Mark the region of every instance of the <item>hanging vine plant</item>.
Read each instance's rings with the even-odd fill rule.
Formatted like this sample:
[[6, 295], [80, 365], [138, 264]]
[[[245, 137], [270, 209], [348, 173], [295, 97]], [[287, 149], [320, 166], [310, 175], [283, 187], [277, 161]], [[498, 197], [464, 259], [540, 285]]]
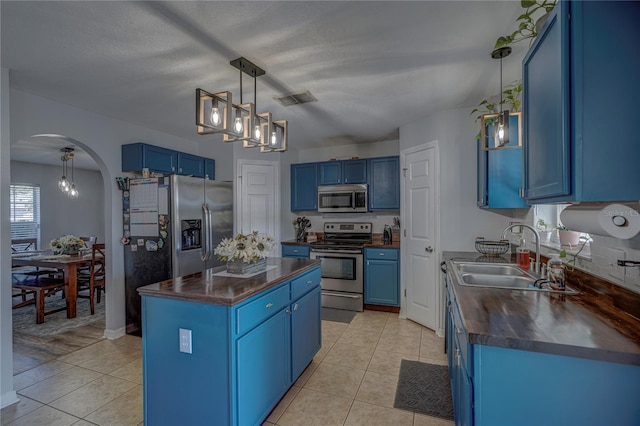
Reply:
[[[544, 22], [548, 13], [552, 11], [558, 0], [521, 0], [521, 7], [526, 10], [515, 20], [519, 27], [509, 35], [502, 36], [497, 39], [494, 48], [498, 48], [529, 39], [532, 41], [537, 35], [539, 30]], [[539, 22], [542, 18], [543, 21]]]

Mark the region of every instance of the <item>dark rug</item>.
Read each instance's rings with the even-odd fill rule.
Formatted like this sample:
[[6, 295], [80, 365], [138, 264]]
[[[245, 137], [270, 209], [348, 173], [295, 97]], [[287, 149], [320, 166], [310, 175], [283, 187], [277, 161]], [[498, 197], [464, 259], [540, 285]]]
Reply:
[[351, 322], [357, 313], [357, 312], [338, 309], [331, 308], [327, 308], [323, 307], [321, 311], [321, 319], [323, 320], [336, 322], [349, 323]]
[[450, 420], [454, 420], [451, 389], [447, 365], [438, 365], [402, 359], [394, 405], [395, 408], [402, 409]]
[[[90, 315], [89, 299], [78, 299], [76, 307], [76, 318], [70, 319], [66, 318], [66, 310], [58, 312], [45, 316], [45, 322], [41, 324], [36, 324], [35, 304], [29, 305], [13, 310], [13, 331], [39, 337], [53, 336], [70, 330], [74, 328], [92, 324], [105, 320], [105, 295], [103, 295], [101, 302], [95, 304], [95, 315]], [[62, 299], [60, 293], [46, 298], [45, 309], [47, 311], [66, 306], [66, 301]], [[14, 302], [17, 302], [20, 298], [16, 298]]]

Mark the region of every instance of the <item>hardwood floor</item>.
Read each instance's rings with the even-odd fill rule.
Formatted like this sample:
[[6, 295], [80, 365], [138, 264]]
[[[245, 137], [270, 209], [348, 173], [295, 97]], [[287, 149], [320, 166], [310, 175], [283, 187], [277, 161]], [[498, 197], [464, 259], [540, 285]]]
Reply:
[[64, 332], [60, 334], [49, 337], [38, 337], [14, 331], [13, 338], [13, 371], [14, 375], [28, 370], [57, 358], [85, 347], [102, 340], [105, 327], [105, 322], [103, 317], [102, 320]]

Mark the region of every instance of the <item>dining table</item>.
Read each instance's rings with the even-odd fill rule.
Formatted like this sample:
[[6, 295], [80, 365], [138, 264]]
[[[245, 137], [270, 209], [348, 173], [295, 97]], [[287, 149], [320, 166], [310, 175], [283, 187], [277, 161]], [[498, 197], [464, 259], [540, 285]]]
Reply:
[[12, 267], [16, 267], [29, 266], [43, 268], [54, 268], [62, 271], [64, 275], [64, 282], [66, 305], [67, 318], [76, 318], [76, 306], [78, 290], [77, 279], [77, 273], [80, 268], [91, 266], [91, 253], [74, 255], [54, 254], [50, 251], [39, 251], [41, 252], [26, 253], [24, 252], [12, 255]]

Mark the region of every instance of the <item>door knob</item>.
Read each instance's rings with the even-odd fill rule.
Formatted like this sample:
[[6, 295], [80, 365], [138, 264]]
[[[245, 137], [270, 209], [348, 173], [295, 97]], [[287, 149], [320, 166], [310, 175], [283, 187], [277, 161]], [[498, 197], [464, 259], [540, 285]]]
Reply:
[[429, 253], [431, 253], [435, 250], [430, 246], [429, 246], [425, 248], [425, 251]]

